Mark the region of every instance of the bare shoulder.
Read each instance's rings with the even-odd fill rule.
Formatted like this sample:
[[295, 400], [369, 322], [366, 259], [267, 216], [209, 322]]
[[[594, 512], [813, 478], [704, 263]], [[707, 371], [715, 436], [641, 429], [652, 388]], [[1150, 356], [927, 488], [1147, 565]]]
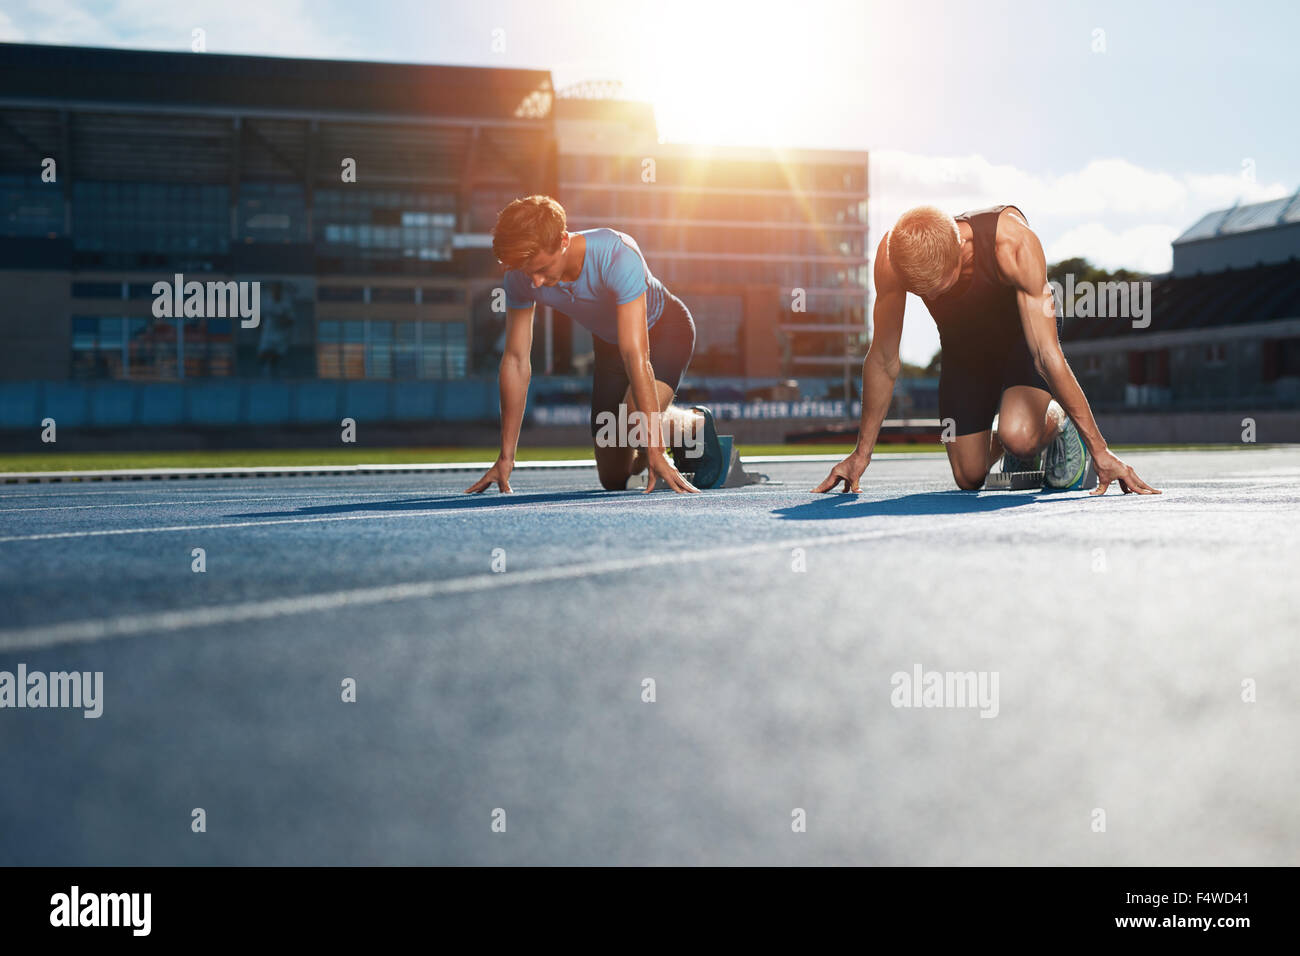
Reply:
[[874, 282], [877, 295], [905, 291], [902, 279], [894, 269], [889, 259], [888, 246], [890, 231], [886, 231], [877, 248], [874, 266]]
[[1037, 292], [1041, 288], [1046, 269], [1045, 259], [1040, 240], [1030, 227], [1023, 212], [1014, 206], [1009, 206], [998, 215], [995, 246], [997, 266], [1003, 278], [1008, 284]]

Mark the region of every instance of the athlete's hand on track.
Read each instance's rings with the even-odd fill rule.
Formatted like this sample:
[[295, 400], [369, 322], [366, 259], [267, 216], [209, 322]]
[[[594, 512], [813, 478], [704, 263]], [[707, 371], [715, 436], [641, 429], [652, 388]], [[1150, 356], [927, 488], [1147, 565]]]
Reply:
[[654, 489], [657, 475], [673, 490], [678, 493], [698, 493], [699, 489], [686, 480], [667, 457], [662, 448], [653, 448], [648, 451], [648, 466], [647, 485], [643, 493], [648, 493]]
[[492, 467], [486, 472], [484, 476], [468, 488], [465, 493], [480, 493], [488, 488], [491, 484], [496, 483], [501, 493], [512, 493], [509, 478], [514, 466], [513, 459], [508, 460], [503, 457], [499, 457]]
[[1132, 468], [1111, 452], [1107, 451], [1094, 458], [1094, 467], [1098, 477], [1099, 484], [1089, 495], [1104, 495], [1112, 482], [1118, 482], [1124, 493], [1151, 494], [1161, 494], [1162, 492], [1151, 487], [1138, 476]]
[[830, 473], [826, 479], [812, 490], [815, 493], [823, 493], [835, 490], [842, 481], [844, 492], [860, 493], [859, 481], [870, 460], [870, 456], [860, 457], [856, 453], [850, 455], [832, 468]]

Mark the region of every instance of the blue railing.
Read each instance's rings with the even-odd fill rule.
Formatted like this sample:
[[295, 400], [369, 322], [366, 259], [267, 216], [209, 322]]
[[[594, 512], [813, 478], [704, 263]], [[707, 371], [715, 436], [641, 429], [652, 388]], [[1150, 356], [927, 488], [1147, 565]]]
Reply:
[[[443, 421], [448, 422], [496, 421], [500, 399], [495, 376], [429, 381], [353, 381], [229, 379], [180, 382], [67, 381], [0, 382], [0, 430], [35, 428], [48, 417], [61, 426], [81, 428], [179, 427], [337, 424], [345, 417], [367, 422]], [[585, 417], [591, 384], [586, 377], [534, 376], [529, 388], [529, 411], [545, 407], [580, 406]], [[698, 378], [686, 383], [694, 389], [715, 393], [714, 402], [735, 402], [749, 390], [777, 384], [777, 379]], [[825, 414], [825, 382], [801, 380], [800, 391], [804, 406], [814, 402], [802, 414]], [[899, 394], [910, 388], [900, 379]], [[535, 419], [541, 425], [547, 416]]]

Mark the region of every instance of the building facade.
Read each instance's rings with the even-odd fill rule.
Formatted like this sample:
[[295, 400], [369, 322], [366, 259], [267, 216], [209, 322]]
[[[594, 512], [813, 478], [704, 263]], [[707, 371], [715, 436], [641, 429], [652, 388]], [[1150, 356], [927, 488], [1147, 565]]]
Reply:
[[[492, 291], [501, 281], [488, 236], [498, 208], [517, 195], [554, 190], [556, 168], [549, 72], [0, 44], [0, 302], [0, 329], [8, 346], [0, 357], [0, 379], [172, 381], [193, 378], [455, 379], [490, 367], [503, 318], [492, 309]], [[260, 321], [254, 328], [228, 315], [157, 316], [155, 287], [179, 281], [260, 283]]]
[[[698, 340], [688, 379], [857, 381], [868, 330], [867, 154], [829, 151], [701, 148], [660, 143], [650, 105], [603, 99], [556, 98], [548, 71], [433, 66], [0, 44], [0, 334], [0, 428], [24, 428], [54, 408], [62, 419], [95, 426], [334, 420], [371, 392], [376, 416], [490, 418], [505, 321], [489, 235], [499, 209], [518, 196], [547, 192], [565, 203], [573, 229], [612, 225], [635, 236], [655, 272], [695, 313]], [[591, 336], [564, 317], [540, 310], [532, 363], [538, 381], [551, 376], [577, 399], [591, 360]], [[241, 293], [258, 301], [256, 322], [235, 312]], [[192, 311], [189, 288], [207, 288]]]

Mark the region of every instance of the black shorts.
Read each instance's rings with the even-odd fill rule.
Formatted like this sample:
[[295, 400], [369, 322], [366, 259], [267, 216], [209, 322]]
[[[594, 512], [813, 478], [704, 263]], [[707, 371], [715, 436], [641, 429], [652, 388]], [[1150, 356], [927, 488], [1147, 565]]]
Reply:
[[[679, 299], [666, 291], [662, 315], [648, 332], [649, 358], [656, 380], [668, 384], [675, 393], [693, 354], [695, 339], [695, 327], [689, 311]], [[594, 357], [591, 420], [591, 431], [593, 439], [598, 432], [597, 417], [601, 412], [611, 412], [617, 419], [619, 406], [623, 401], [630, 384], [618, 346], [593, 335]]]
[[1029, 386], [1039, 388], [1051, 394], [1050, 386], [1037, 371], [1026, 341], [1021, 333], [999, 343], [987, 343], [991, 347], [943, 348], [939, 389], [939, 410], [942, 429], [944, 420], [951, 419], [956, 423], [956, 437], [992, 429], [993, 417], [999, 408], [1003, 391], [1014, 386]]

